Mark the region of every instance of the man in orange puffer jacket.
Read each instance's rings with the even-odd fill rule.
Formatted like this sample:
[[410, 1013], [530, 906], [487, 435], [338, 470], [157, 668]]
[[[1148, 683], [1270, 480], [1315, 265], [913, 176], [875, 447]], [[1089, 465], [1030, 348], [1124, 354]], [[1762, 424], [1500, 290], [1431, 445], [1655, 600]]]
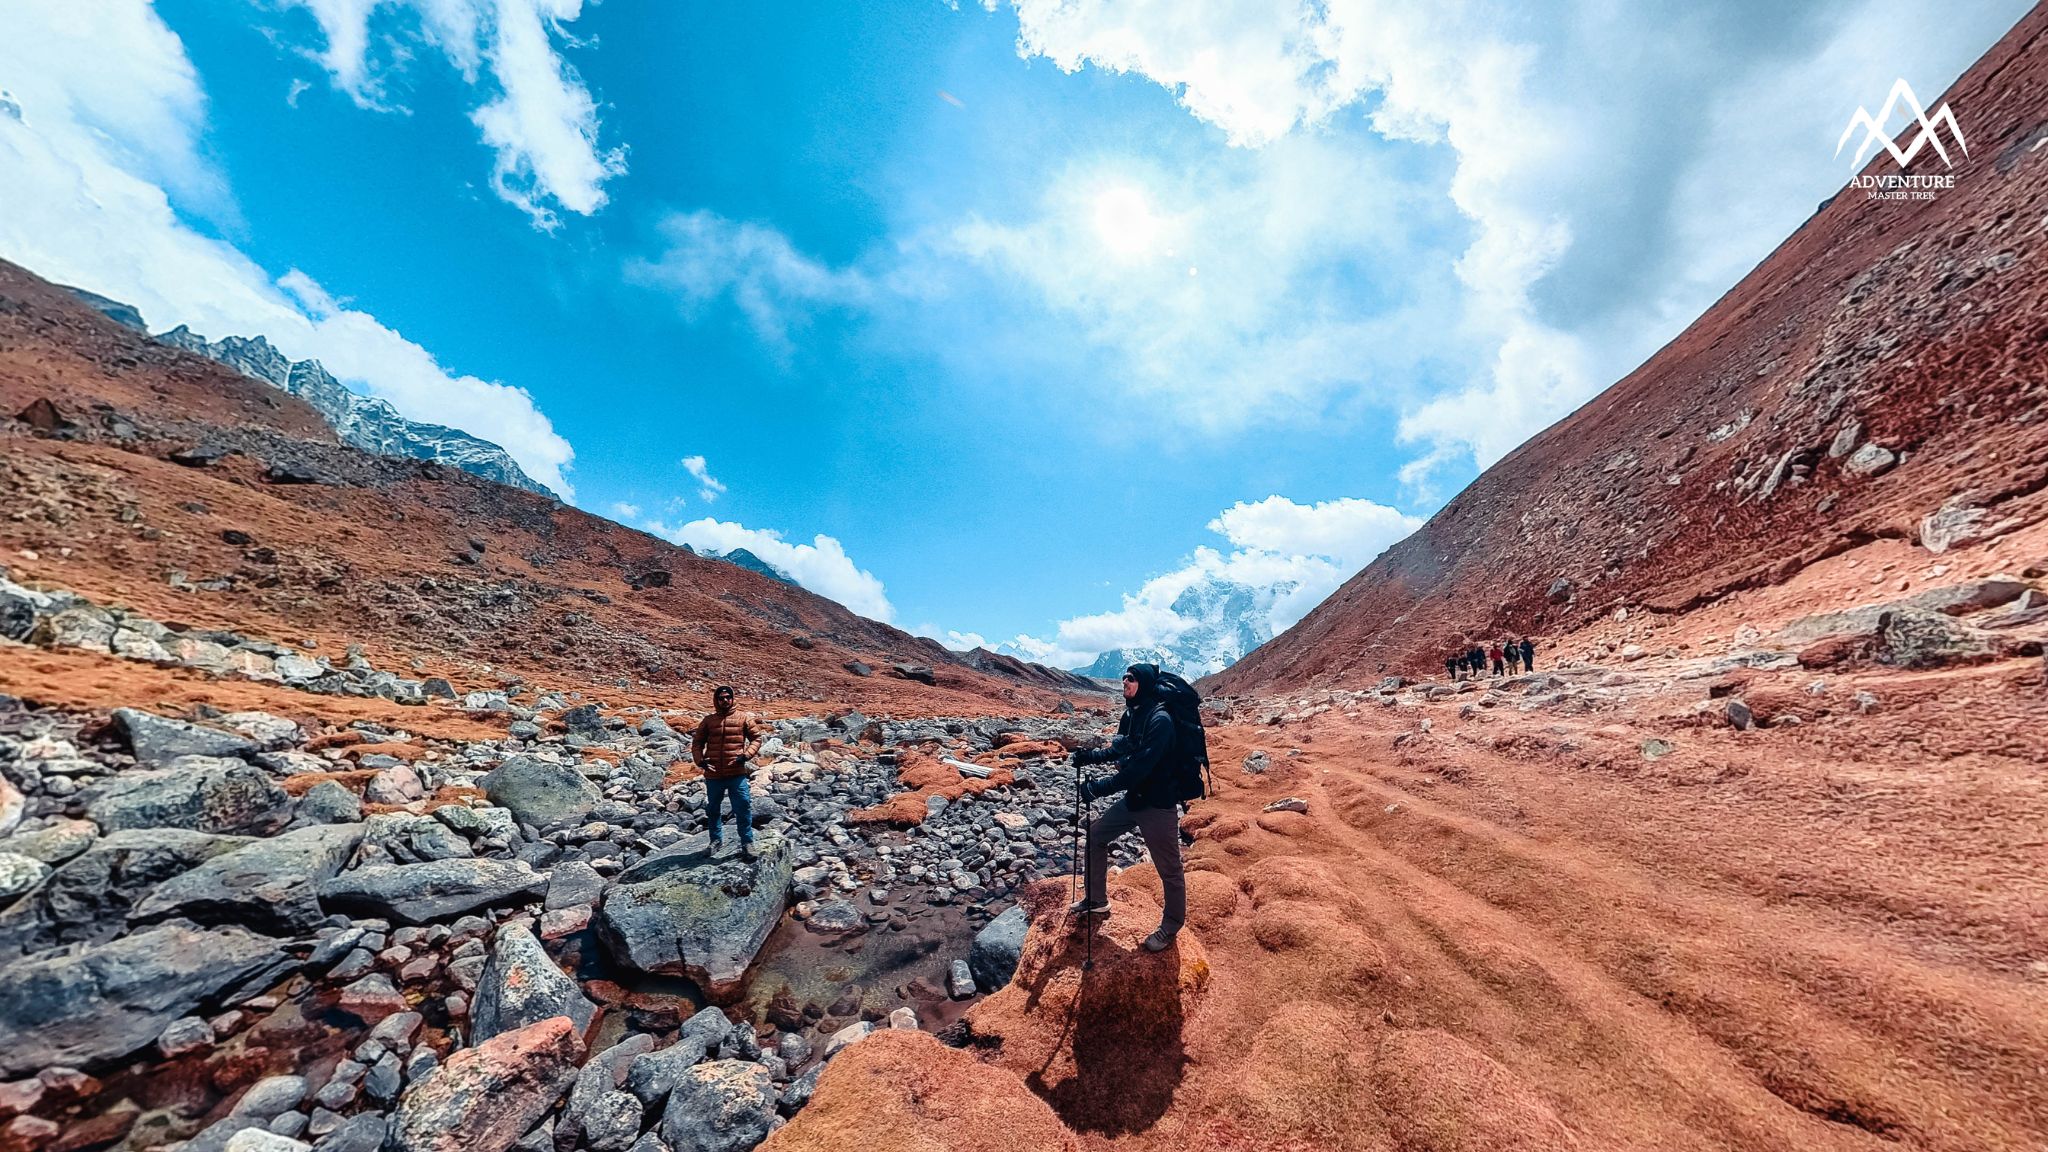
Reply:
[[751, 860], [753, 839], [749, 782], [752, 769], [748, 759], [757, 751], [761, 733], [752, 714], [734, 711], [735, 691], [731, 686], [719, 686], [713, 693], [714, 711], [701, 720], [692, 739], [691, 758], [704, 774], [707, 791], [706, 803], [711, 851], [716, 855], [722, 848], [722, 810], [728, 797], [738, 826], [741, 858]]

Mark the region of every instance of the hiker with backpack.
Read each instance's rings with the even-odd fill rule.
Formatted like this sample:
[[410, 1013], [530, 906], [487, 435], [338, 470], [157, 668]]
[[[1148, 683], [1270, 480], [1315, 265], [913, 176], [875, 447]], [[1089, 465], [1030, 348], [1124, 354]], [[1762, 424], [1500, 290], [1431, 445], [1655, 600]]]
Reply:
[[1118, 771], [1107, 777], [1090, 777], [1078, 782], [1083, 803], [1118, 793], [1124, 793], [1108, 810], [1088, 824], [1085, 895], [1069, 910], [1077, 917], [1107, 915], [1106, 886], [1110, 843], [1134, 829], [1141, 834], [1163, 886], [1164, 906], [1161, 924], [1142, 944], [1147, 951], [1158, 952], [1171, 946], [1187, 915], [1179, 829], [1180, 803], [1204, 794], [1202, 774], [1207, 765], [1206, 741], [1198, 713], [1199, 697], [1184, 680], [1149, 663], [1129, 666], [1122, 681], [1126, 705], [1115, 740], [1105, 749], [1075, 751], [1075, 765], [1116, 763]]

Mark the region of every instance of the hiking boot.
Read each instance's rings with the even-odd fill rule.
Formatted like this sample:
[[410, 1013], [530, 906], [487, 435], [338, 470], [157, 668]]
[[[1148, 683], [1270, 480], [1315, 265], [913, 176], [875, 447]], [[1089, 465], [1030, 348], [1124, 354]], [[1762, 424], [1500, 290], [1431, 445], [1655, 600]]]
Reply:
[[756, 858], [753, 849], [753, 845], [749, 842], [743, 842], [740, 847], [739, 852], [739, 857], [742, 861], [749, 862], [753, 862]]
[[1089, 902], [1085, 898], [1070, 905], [1069, 916], [1074, 917], [1085, 915], [1106, 916], [1110, 911], [1110, 905], [1106, 902], [1096, 904]]
[[1180, 928], [1162, 925], [1143, 941], [1143, 947], [1149, 952], [1161, 952], [1173, 944]]
[[713, 857], [722, 856], [724, 846], [722, 840], [716, 838], [712, 838], [709, 843], [708, 854]]

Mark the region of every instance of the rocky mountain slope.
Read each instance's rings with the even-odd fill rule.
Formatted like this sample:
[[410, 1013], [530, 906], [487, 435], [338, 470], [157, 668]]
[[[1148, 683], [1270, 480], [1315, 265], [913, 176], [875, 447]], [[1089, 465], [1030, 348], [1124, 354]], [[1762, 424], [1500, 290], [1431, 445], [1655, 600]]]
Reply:
[[[1487, 470], [1410, 538], [1388, 550], [1302, 621], [1211, 682], [1212, 690], [1232, 694], [1373, 681], [1383, 675], [1439, 672], [1446, 649], [1508, 634], [1557, 635], [1621, 610], [1647, 623], [1790, 580], [1808, 566], [1878, 540], [1916, 540], [1931, 554], [1994, 546], [1998, 536], [2048, 515], [2048, 374], [2041, 365], [2048, 308], [2048, 238], [2039, 223], [2048, 210], [2048, 87], [2036, 12], [1943, 95], [1968, 130], [1969, 156], [1955, 155], [1954, 186], [1925, 201], [1871, 199], [1854, 187], [1835, 197], [1704, 315], [1636, 371]], [[1949, 174], [1930, 148], [1914, 162], [1915, 174]], [[1865, 172], [1896, 170], [1882, 151]]]
[[441, 462], [484, 478], [546, 496], [554, 494], [524, 473], [501, 446], [457, 429], [406, 419], [389, 402], [355, 393], [329, 374], [317, 360], [289, 361], [261, 335], [251, 338], [232, 336], [211, 342], [182, 325], [155, 337], [161, 342], [198, 353], [309, 402], [329, 423], [343, 442], [371, 453]]
[[[555, 682], [655, 701], [733, 681], [752, 697], [947, 711], [1052, 705], [1044, 680], [978, 671], [931, 641], [863, 618], [805, 590], [448, 466], [363, 452], [342, 443], [317, 408], [265, 375], [261, 381], [117, 324], [23, 269], [0, 265], [0, 414], [6, 449], [0, 480], [9, 513], [0, 523], [0, 551], [16, 582], [70, 592], [184, 628], [222, 628], [325, 656], [357, 643], [378, 666], [442, 675], [467, 692], [545, 673]], [[311, 379], [249, 341], [235, 346], [292, 378]]]

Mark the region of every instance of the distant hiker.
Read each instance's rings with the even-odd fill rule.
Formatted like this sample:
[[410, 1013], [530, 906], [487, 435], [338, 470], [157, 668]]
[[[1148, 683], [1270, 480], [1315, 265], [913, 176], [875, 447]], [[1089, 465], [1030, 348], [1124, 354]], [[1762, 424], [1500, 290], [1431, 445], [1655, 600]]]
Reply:
[[1504, 674], [1504, 655], [1502, 646], [1499, 641], [1495, 641], [1488, 649], [1488, 655], [1491, 665], [1492, 676], [1499, 677]]
[[1524, 668], [1529, 671], [1533, 671], [1533, 658], [1535, 647], [1532, 641], [1525, 636], [1519, 643], [1519, 650]]
[[701, 720], [692, 738], [691, 759], [704, 773], [707, 795], [706, 805], [711, 849], [715, 855], [722, 847], [722, 810], [728, 798], [738, 827], [741, 858], [751, 860], [753, 839], [749, 782], [751, 767], [749, 759], [757, 750], [761, 732], [752, 714], [734, 711], [735, 691], [731, 686], [719, 686], [713, 693], [713, 712]]
[[[1085, 896], [1070, 909], [1075, 916], [1108, 914], [1106, 891], [1108, 856], [1113, 841], [1134, 829], [1140, 832], [1162, 884], [1165, 902], [1161, 924], [1143, 943], [1148, 952], [1169, 948], [1187, 916], [1179, 830], [1179, 802], [1200, 794], [1200, 766], [1191, 762], [1195, 756], [1207, 757], [1201, 734], [1198, 716], [1176, 718], [1161, 685], [1192, 698], [1193, 690], [1177, 677], [1165, 675], [1155, 664], [1131, 665], [1122, 679], [1126, 705], [1115, 739], [1107, 748], [1074, 752], [1075, 765], [1117, 763], [1114, 776], [1086, 778], [1079, 785], [1084, 802], [1121, 792], [1125, 794], [1088, 826]], [[1178, 729], [1192, 719], [1193, 735], [1181, 736]], [[1187, 782], [1190, 768], [1195, 775], [1192, 793]]]
[[1520, 652], [1519, 647], [1514, 641], [1510, 640], [1503, 645], [1507, 671], [1510, 676], [1518, 673], [1520, 658]]
[[1460, 666], [1460, 659], [1457, 655], [1447, 656], [1444, 661], [1449, 679], [1455, 682], [1458, 678], [1458, 670]]
[[1475, 678], [1484, 674], [1486, 669], [1485, 651], [1475, 643], [1467, 652], [1467, 666]]

